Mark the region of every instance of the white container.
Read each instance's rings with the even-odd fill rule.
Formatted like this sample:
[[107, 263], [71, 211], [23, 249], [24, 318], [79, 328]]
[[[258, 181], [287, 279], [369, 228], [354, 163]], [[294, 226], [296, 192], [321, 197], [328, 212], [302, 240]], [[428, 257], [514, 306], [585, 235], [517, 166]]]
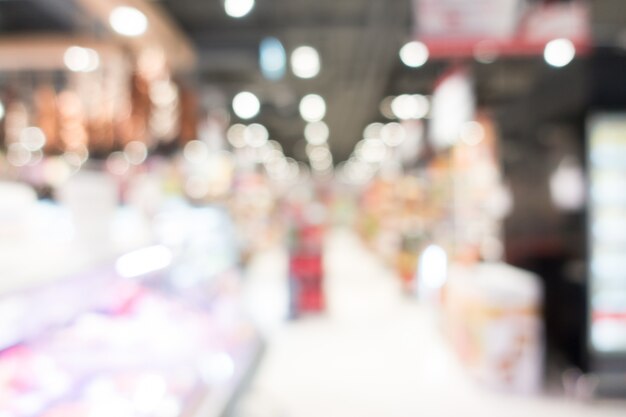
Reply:
[[451, 337], [467, 368], [478, 380], [495, 389], [523, 394], [537, 393], [542, 389], [544, 353], [543, 327], [541, 318], [542, 292], [539, 277], [529, 272], [501, 263], [485, 263], [470, 267], [460, 267], [456, 266], [451, 269], [447, 301]]
[[35, 191], [27, 185], [13, 182], [0, 182], [0, 242], [14, 243], [30, 238], [31, 228], [30, 215], [35, 206], [37, 199]]
[[116, 211], [118, 200], [118, 189], [116, 184], [110, 177], [103, 173], [85, 170], [79, 172], [73, 176], [60, 188], [57, 196], [60, 204], [68, 208], [72, 215], [75, 228], [77, 243], [86, 244], [92, 247], [99, 247], [106, 248], [111, 244], [112, 224]]

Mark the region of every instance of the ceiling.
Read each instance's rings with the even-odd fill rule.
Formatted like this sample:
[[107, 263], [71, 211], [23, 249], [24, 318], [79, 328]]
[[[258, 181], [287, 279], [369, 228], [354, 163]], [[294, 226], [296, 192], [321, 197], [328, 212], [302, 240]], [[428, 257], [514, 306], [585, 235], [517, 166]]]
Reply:
[[[273, 137], [281, 142], [287, 153], [302, 159], [304, 122], [299, 118], [297, 107], [300, 98], [309, 93], [321, 94], [327, 102], [327, 115], [325, 119], [331, 133], [329, 144], [337, 161], [346, 158], [362, 135], [363, 128], [379, 115], [378, 106], [388, 87], [391, 75], [399, 64], [397, 53], [401, 45], [409, 39], [411, 30], [411, 13], [410, 0], [401, 0], [388, 2], [377, 0], [274, 0], [258, 1], [252, 13], [242, 19], [234, 19], [226, 16], [220, 1], [164, 0], [160, 3], [170, 12], [195, 42], [200, 53], [199, 70], [204, 83], [217, 86], [229, 97], [243, 89], [251, 90], [259, 96], [263, 104], [262, 111], [257, 120], [265, 125]], [[274, 36], [281, 40], [288, 52], [301, 45], [311, 45], [319, 51], [323, 68], [315, 79], [303, 80], [287, 74], [283, 80], [276, 82], [264, 80], [258, 66], [258, 49], [260, 41], [267, 36]]]
[[[210, 95], [211, 100], [220, 100], [225, 107], [237, 92], [244, 90], [254, 91], [262, 100], [262, 111], [254, 121], [265, 124], [273, 138], [281, 142], [287, 154], [304, 160], [303, 122], [297, 111], [299, 99], [307, 93], [318, 93], [326, 99], [328, 109], [325, 120], [331, 129], [329, 143], [336, 163], [348, 157], [367, 124], [384, 120], [378, 106], [385, 96], [402, 93], [431, 93], [435, 82], [451, 63], [432, 60], [418, 70], [402, 66], [397, 51], [412, 36], [412, 0], [258, 0], [252, 12], [241, 20], [227, 17], [220, 0], [151, 0], [164, 9], [193, 41], [199, 54], [198, 70], [193, 79], [207, 91], [220, 93]], [[539, 114], [548, 117], [571, 112], [567, 91], [584, 81], [585, 63], [578, 62], [561, 72], [548, 68], [539, 57], [501, 60], [488, 64], [468, 62], [475, 74], [479, 102], [497, 109], [505, 131], [513, 135]], [[0, 0], [0, 35], [33, 32], [74, 32], [102, 34], [102, 30], [79, 9], [73, 0]], [[268, 81], [262, 77], [258, 64], [258, 44], [265, 36], [274, 36], [281, 40], [288, 52], [301, 45], [311, 45], [319, 51], [322, 63], [321, 73], [311, 80], [298, 79], [288, 73], [281, 81]], [[626, 45], [626, 6], [622, 0], [597, 0], [592, 3], [594, 36], [597, 43], [610, 47]]]

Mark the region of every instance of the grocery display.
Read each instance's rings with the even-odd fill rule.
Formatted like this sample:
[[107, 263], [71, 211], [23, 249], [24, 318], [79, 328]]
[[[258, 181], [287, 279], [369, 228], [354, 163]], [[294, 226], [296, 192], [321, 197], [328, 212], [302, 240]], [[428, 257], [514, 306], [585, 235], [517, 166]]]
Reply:
[[291, 207], [291, 216], [289, 230], [288, 257], [288, 272], [290, 303], [290, 317], [296, 318], [302, 315], [313, 313], [319, 313], [325, 310], [324, 269], [324, 251], [323, 246], [326, 229], [324, 207], [319, 203], [309, 203], [308, 207]]
[[[362, 208], [358, 224], [360, 234], [373, 251], [384, 259], [400, 277], [403, 289], [437, 312], [451, 347], [458, 355], [469, 374], [487, 385], [506, 391], [521, 393], [540, 392], [543, 382], [544, 362], [543, 358], [544, 340], [541, 314], [543, 298], [540, 277], [504, 263], [505, 250], [503, 221], [509, 212], [513, 203], [502, 173], [498, 131], [493, 118], [486, 109], [476, 109], [473, 78], [466, 68], [453, 67], [444, 73], [432, 96], [430, 118], [420, 133], [428, 144], [419, 155], [417, 164], [409, 164], [399, 171], [386, 172], [382, 162], [380, 170], [364, 188], [360, 201]], [[385, 155], [386, 160], [400, 158], [396, 153]], [[409, 126], [400, 125], [408, 136]]]
[[[251, 322], [246, 319], [237, 296], [237, 277], [223, 271], [207, 285], [195, 288], [196, 296], [192, 298], [177, 293], [169, 282], [177, 276], [164, 270], [157, 270], [145, 276], [130, 276], [146, 270], [146, 263], [170, 253], [164, 246], [156, 246], [129, 253], [119, 258], [115, 267], [107, 267], [38, 289], [2, 297], [2, 323], [10, 323], [15, 314], [28, 311], [29, 322], [16, 329], [3, 325], [0, 359], [3, 393], [0, 410], [14, 416], [69, 415], [177, 416], [191, 412], [202, 403], [209, 403], [214, 413], [201, 415], [218, 415], [226, 405], [258, 353], [260, 341]], [[194, 271], [193, 265], [184, 264], [189, 274]]]
[[[15, 224], [13, 231], [7, 227], [0, 241], [5, 246], [19, 236], [24, 242], [8, 252], [14, 259], [3, 261], [5, 275], [17, 277], [16, 281], [4, 280], [0, 300], [0, 412], [12, 416], [108, 415], [139, 416], [221, 415], [259, 354], [261, 340], [240, 296], [241, 276], [235, 230], [227, 212], [217, 207], [192, 207], [183, 200], [171, 199], [164, 202], [149, 221], [151, 232], [140, 230], [142, 215], [128, 207], [116, 208], [114, 187], [93, 172], [76, 177], [64, 193], [63, 206], [37, 202], [29, 187], [10, 184], [3, 185], [3, 221]], [[88, 190], [100, 208], [96, 219], [77, 195]], [[34, 246], [43, 249], [37, 264], [27, 267], [20, 262], [31, 259]], [[59, 222], [63, 214], [67, 220], [56, 228], [47, 223], [50, 219]], [[22, 211], [30, 214], [20, 224], [15, 216]], [[66, 236], [70, 227], [82, 233]], [[45, 255], [60, 256], [60, 263]], [[145, 239], [137, 239], [147, 232]]]
[[613, 409], [588, 400], [607, 396], [626, 397], [626, 282], [623, 278], [626, 225], [626, 85], [623, 81], [626, 7], [616, 0], [354, 0], [313, 2], [281, 0], [19, 0], [0, 4], [0, 417], [206, 417], [435, 415], [585, 415]]
[[450, 281], [446, 290], [447, 328], [448, 335], [464, 365], [473, 376], [490, 387], [497, 390], [526, 394], [539, 393], [543, 387], [544, 348], [543, 337], [543, 327], [539, 313], [542, 305], [541, 288], [539, 278], [530, 273], [501, 263], [484, 263], [469, 267], [456, 266], [451, 269], [449, 276]]
[[591, 366], [594, 371], [607, 374], [624, 372], [623, 361], [626, 350], [626, 287], [622, 274], [624, 255], [623, 231], [626, 226], [626, 203], [623, 194], [614, 192], [624, 184], [624, 163], [626, 159], [626, 143], [623, 136], [626, 131], [625, 117], [620, 113], [595, 114], [590, 120], [588, 144], [589, 186], [590, 213], [588, 223], [590, 257], [589, 262], [589, 345], [591, 353]]

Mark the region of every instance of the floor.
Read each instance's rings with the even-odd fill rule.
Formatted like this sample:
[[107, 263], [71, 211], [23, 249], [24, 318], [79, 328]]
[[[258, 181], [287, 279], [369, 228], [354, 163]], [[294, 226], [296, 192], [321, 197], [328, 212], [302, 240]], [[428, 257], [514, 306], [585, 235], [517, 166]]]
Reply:
[[268, 349], [254, 377], [235, 410], [234, 417], [392, 417], [414, 416], [457, 417], [463, 415], [495, 417], [585, 416], [604, 417], [626, 415], [626, 404], [589, 402], [558, 396], [523, 397], [493, 392], [480, 386], [465, 374], [443, 340], [436, 322], [428, 311], [402, 292], [397, 279], [378, 259], [365, 249], [355, 235], [344, 229], [331, 232], [326, 244], [326, 256], [328, 311], [325, 315], [294, 321], [286, 321], [287, 295], [285, 277], [285, 253], [278, 249], [263, 254], [254, 261], [249, 272], [247, 291], [248, 303], [268, 341]]

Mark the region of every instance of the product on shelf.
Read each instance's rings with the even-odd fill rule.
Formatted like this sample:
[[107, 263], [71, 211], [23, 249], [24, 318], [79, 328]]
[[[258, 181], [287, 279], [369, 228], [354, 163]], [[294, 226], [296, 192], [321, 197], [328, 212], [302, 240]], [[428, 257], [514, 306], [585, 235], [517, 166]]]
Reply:
[[624, 134], [626, 130], [626, 115], [619, 113], [595, 115], [591, 120], [589, 143], [589, 204], [589, 249], [590, 253], [589, 268], [590, 280], [589, 291], [590, 321], [589, 338], [592, 367], [599, 372], [624, 372], [623, 361], [626, 352], [626, 280], [623, 273], [626, 266], [625, 236], [626, 228], [626, 195], [622, 192], [626, 178], [626, 142]]
[[295, 318], [303, 314], [312, 313], [318, 313], [324, 310], [325, 306], [323, 248], [323, 244], [326, 228], [327, 214], [325, 205], [309, 196], [311, 199], [298, 200], [294, 199], [290, 200], [288, 206], [284, 209], [288, 212], [289, 222], [288, 251], [289, 262], [288, 269], [289, 278], [290, 308], [291, 316]]
[[[53, 416], [107, 416], [178, 417], [190, 412], [201, 402], [214, 403], [218, 413], [233, 394], [258, 351], [259, 339], [255, 329], [244, 313], [239, 294], [235, 257], [224, 248], [212, 259], [209, 250], [233, 246], [226, 233], [221, 243], [209, 240], [221, 230], [228, 230], [226, 214], [206, 209], [187, 210], [187, 218], [196, 224], [195, 230], [180, 230], [184, 235], [178, 246], [155, 246], [128, 253], [119, 258], [115, 265], [27, 291], [7, 294], [0, 300], [0, 346], [0, 414], [18, 417]], [[186, 275], [191, 278], [181, 284], [181, 277]]]
[[446, 330], [453, 347], [457, 352], [464, 365], [478, 380], [495, 389], [519, 393], [535, 393], [541, 390], [543, 382], [543, 335], [541, 315], [542, 295], [539, 278], [531, 273], [500, 263], [483, 263], [472, 266], [456, 266], [451, 269], [449, 281], [445, 291]]

